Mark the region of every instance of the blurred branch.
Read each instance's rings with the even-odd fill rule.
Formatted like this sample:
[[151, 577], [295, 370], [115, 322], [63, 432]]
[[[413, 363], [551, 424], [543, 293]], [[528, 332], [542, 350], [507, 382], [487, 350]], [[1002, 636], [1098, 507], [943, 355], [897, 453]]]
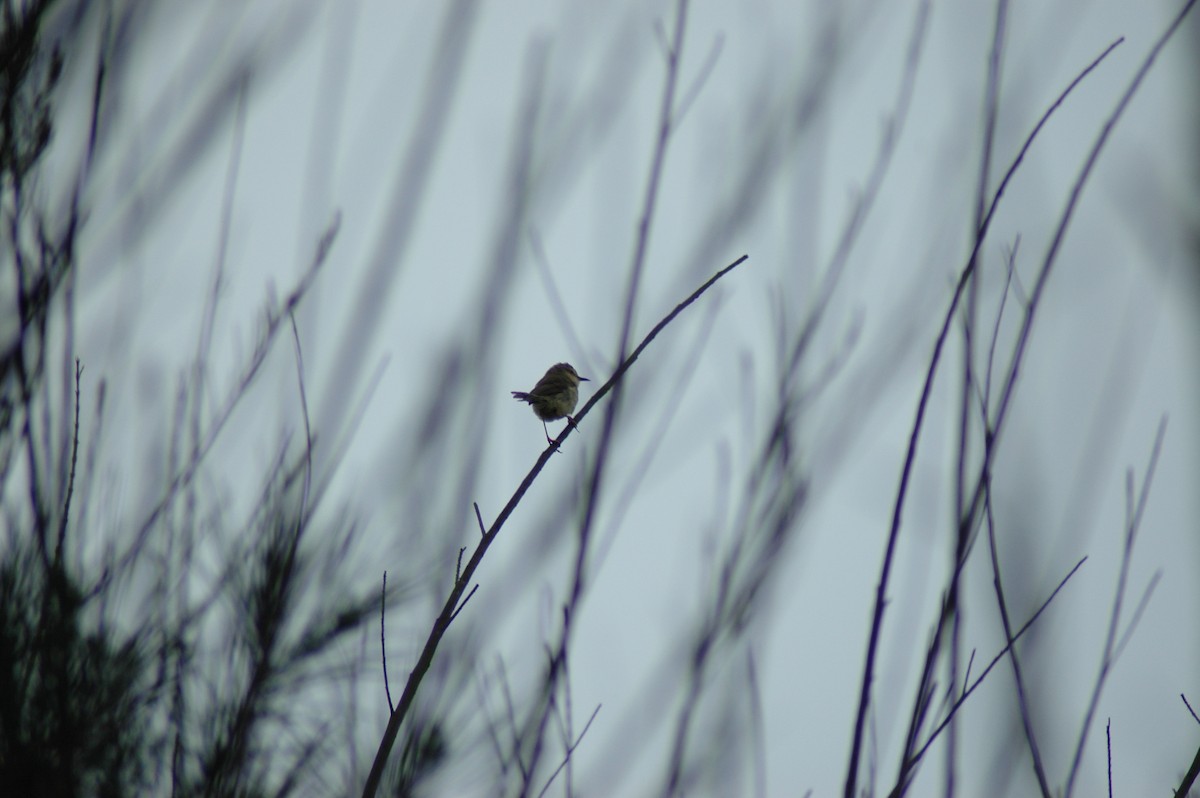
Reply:
[[[384, 204], [379, 236], [371, 253], [349, 317], [355, 322], [345, 326], [334, 357], [334, 370], [327, 384], [324, 400], [318, 404], [323, 413], [342, 413], [340, 397], [347, 386], [357, 384], [364, 361], [359, 354], [384, 317], [384, 303], [390, 288], [401, 276], [404, 253], [410, 242], [440, 149], [448, 138], [446, 130], [467, 57], [472, 29], [480, 16], [478, 0], [455, 0], [438, 6], [443, 12], [443, 19], [435, 41], [432, 61], [424, 81], [419, 108], [414, 111], [415, 127], [405, 147], [398, 173]], [[326, 429], [326, 418], [318, 418], [318, 428]]]
[[549, 778], [537, 798], [543, 798], [559, 773], [566, 769], [568, 770], [567, 787], [567, 796], [573, 795], [569, 773], [569, 769], [572, 755], [583, 739], [601, 709], [599, 703], [593, 711], [584, 727], [578, 736], [572, 741], [568, 739], [565, 746], [566, 752], [563, 760]]
[[75, 393], [72, 444], [69, 475], [65, 493], [65, 498], [59, 528], [54, 558], [56, 565], [62, 566], [62, 550], [64, 545], [75, 479], [78, 448], [80, 382], [83, 369], [80, 361], [76, 358], [75, 369]]
[[535, 229], [529, 231], [529, 239], [536, 264], [554, 316], [572, 354], [574, 361], [582, 364], [585, 374], [592, 371], [587, 353], [578, 336], [557, 286], [544, 246], [540, 233]]
[[309, 415], [302, 350], [293, 308], [289, 307], [288, 316], [293, 334], [297, 372], [297, 384], [305, 430], [305, 453], [303, 482], [299, 510], [297, 517], [297, 538], [307, 517], [309, 496], [311, 488], [312, 469], [313, 436]]
[[148, 513], [129, 547], [116, 565], [102, 577], [91, 593], [96, 594], [103, 590], [110, 580], [120, 574], [138, 558], [144, 549], [147, 537], [162, 514], [171, 505], [181, 488], [189, 484], [240, 402], [247, 394], [249, 386], [254, 382], [283, 323], [307, 293], [324, 263], [340, 227], [340, 215], [336, 215], [326, 228], [318, 242], [313, 259], [293, 290], [282, 303], [267, 308], [264, 327], [256, 346], [230, 394], [216, 413], [186, 466], [171, 478], [159, 503]]
[[[967, 266], [972, 275], [968, 288], [969, 292], [963, 314], [962, 335], [963, 357], [959, 404], [957, 460], [954, 476], [954, 522], [962, 516], [967, 485], [972, 435], [972, 397], [977, 381], [975, 373], [975, 352], [976, 332], [979, 321], [979, 300], [980, 284], [976, 265]], [[997, 0], [991, 46], [985, 80], [982, 143], [973, 227], [978, 231], [986, 211], [988, 185], [992, 167], [998, 113], [1002, 58], [1006, 41], [1005, 37], [1009, 6], [1008, 0]], [[948, 593], [948, 604], [953, 615], [949, 653], [947, 660], [949, 694], [958, 688], [962, 644], [963, 613], [960, 604], [961, 571], [954, 568]], [[945, 794], [949, 797], [955, 793], [957, 742], [957, 727], [953, 723], [948, 729], [945, 762]], [[957, 533], [953, 539], [952, 567], [965, 558], [970, 538], [967, 528], [955, 523]], [[1016, 670], [1017, 660], [1013, 651], [1012, 662]], [[1000, 316], [1006, 295], [1002, 294]], [[992, 343], [994, 348], [997, 333], [993, 333]], [[987, 419], [985, 411], [983, 417], [985, 429]]]
[[[557, 688], [570, 645], [572, 628], [568, 622], [575, 614], [581, 601], [589, 574], [588, 562], [592, 547], [591, 540], [606, 474], [617, 417], [621, 409], [624, 390], [624, 383], [610, 379], [608, 385], [614, 385], [612, 399], [606, 406], [596, 451], [584, 497], [584, 510], [576, 545], [576, 553], [569, 593], [564, 605], [563, 621], [541, 692], [541, 696], [531, 715], [534, 726], [528, 772], [519, 792], [523, 797], [529, 793], [542, 749], [550, 702]], [[668, 149], [674, 130], [673, 122], [679, 78], [679, 69], [687, 24], [688, 0], [678, 0], [675, 9], [675, 24], [664, 54], [666, 61], [651, 163], [648, 171], [633, 254], [630, 262], [624, 298], [624, 314], [614, 362], [625, 363], [631, 338], [653, 224], [658, 208], [658, 200]], [[590, 408], [599, 396], [599, 391], [585, 407]], [[583, 416], [582, 412], [576, 416], [576, 422]]]
[[892, 113], [885, 120], [881, 140], [865, 184], [840, 232], [835, 250], [810, 303], [810, 312], [796, 341], [792, 348], [786, 370], [795, 372], [812, 342], [845, 272], [852, 253], [859, 240], [860, 234], [879, 196], [908, 117], [916, 84], [916, 77], [928, 30], [932, 0], [921, 0], [915, 14], [912, 29], [909, 35], [905, 61]]

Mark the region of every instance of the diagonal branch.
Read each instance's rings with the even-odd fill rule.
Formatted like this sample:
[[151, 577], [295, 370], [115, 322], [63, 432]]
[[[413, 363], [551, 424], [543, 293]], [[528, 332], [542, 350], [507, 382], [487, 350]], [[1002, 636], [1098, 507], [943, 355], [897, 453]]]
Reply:
[[[369, 798], [377, 794], [384, 768], [402, 723], [415, 699], [416, 692], [432, 663], [438, 647], [454, 616], [468, 584], [504, 525], [551, 457], [575, 428], [568, 424], [555, 442], [545, 449], [481, 539], [450, 591], [442, 610], [434, 622], [425, 644], [411, 672], [396, 708], [391, 714], [363, 791], [364, 798]], [[675, 308], [653, 328], [606, 382], [596, 392], [575, 417], [577, 421], [583, 418], [597, 402], [610, 392], [650, 343], [681, 313], [724, 276], [747, 260], [748, 256], [744, 255], [715, 274]]]
[[846, 778], [845, 798], [856, 798], [859, 763], [870, 703], [870, 693], [882, 630], [884, 610], [887, 604], [887, 590], [918, 443], [923, 426], [942, 352], [963, 294], [974, 272], [978, 254], [1004, 192], [1033, 142], [1049, 119], [1080, 82], [1119, 44], [1120, 40], [1108, 48], [1081, 72], [1060, 94], [1035, 125], [992, 196], [992, 201], [976, 234], [973, 249], [959, 278], [934, 346], [919, 400], [901, 474], [877, 589], [860, 690], [859, 702]]

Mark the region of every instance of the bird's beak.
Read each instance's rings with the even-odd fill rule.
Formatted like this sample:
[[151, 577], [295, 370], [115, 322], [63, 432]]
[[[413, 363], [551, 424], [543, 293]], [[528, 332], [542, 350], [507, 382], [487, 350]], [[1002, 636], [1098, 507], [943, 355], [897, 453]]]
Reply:
[[579, 377], [579, 380], [582, 381], [590, 381], [590, 379], [589, 378]]

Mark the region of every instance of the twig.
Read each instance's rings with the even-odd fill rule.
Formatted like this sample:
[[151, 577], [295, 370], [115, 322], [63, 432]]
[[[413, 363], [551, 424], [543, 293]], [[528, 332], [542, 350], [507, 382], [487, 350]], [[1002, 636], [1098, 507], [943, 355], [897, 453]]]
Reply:
[[508, 767], [505, 755], [500, 741], [496, 723], [493, 718], [487, 703], [489, 691], [489, 687], [486, 673], [481, 669], [477, 669], [477, 681], [480, 697], [480, 703], [483, 713], [488, 735], [494, 749], [500, 769], [500, 775], [504, 776], [507, 772]]
[[473, 502], [473, 505], [482, 537], [486, 535], [486, 529], [481, 514], [479, 506], [477, 502]]
[[[572, 762], [572, 756], [575, 748], [573, 726], [573, 716], [571, 694], [570, 670], [568, 660], [564, 657], [561, 667], [561, 688], [563, 698], [561, 702], [552, 694], [550, 705], [561, 732], [564, 755], [563, 760], [551, 775], [537, 797], [542, 798], [559, 773], [565, 770], [566, 780], [564, 791], [566, 798], [572, 798], [574, 784]], [[569, 608], [563, 607], [562, 611], [564, 627], [568, 626], [570, 622]], [[553, 668], [553, 655], [547, 647], [547, 655]]]
[[1152, 576], [1137, 605], [1125, 630], [1115, 648], [1112, 659], [1114, 664], [1118, 660], [1140, 622], [1142, 616], [1162, 576], [1163, 571], [1159, 568]]
[[1108, 794], [1109, 798], [1113, 798], [1112, 777], [1112, 756], [1111, 733], [1111, 718], [1108, 718], [1106, 724], [1106, 738]]
[[381, 638], [381, 649], [382, 667], [385, 686], [385, 691], [390, 711], [394, 713], [394, 705], [390, 693], [390, 688], [388, 672], [386, 661], [385, 619], [386, 601], [386, 588], [387, 572], [384, 570], [381, 594], [380, 616]]
[[963, 683], [962, 681], [964, 691], [970, 678], [971, 667], [972, 668], [977, 651], [976, 649], [972, 649], [963, 678]]
[[1195, 721], [1200, 725], [1200, 718], [1192, 707], [1183, 693], [1181, 693], [1180, 697]]
[[506, 714], [513, 740], [513, 749], [515, 760], [524, 779], [526, 777], [527, 771], [520, 749], [520, 740], [516, 717], [515, 707], [506, 672], [502, 659], [499, 659], [500, 677], [502, 691], [505, 701]]
[[462, 602], [450, 617], [450, 621], [452, 622], [466, 606], [470, 599], [477, 592], [479, 585], [475, 584]]
[[69, 474], [63, 510], [58, 533], [54, 559], [57, 564], [62, 565], [62, 551], [64, 544], [74, 486], [79, 438], [79, 416], [80, 382], [83, 369], [80, 360], [76, 357], [75, 382], [75, 394], [72, 448]]
[[306, 514], [311, 486], [313, 438], [311, 428], [307, 402], [302, 351], [293, 309], [289, 308], [288, 315], [293, 333], [297, 366], [298, 387], [302, 413], [305, 429], [305, 459], [304, 474], [301, 499], [297, 522], [297, 538], [299, 537]]
[[[976, 482], [970, 503], [957, 502], [963, 509], [959, 516], [958, 539], [966, 544], [960, 548], [961, 555], [955, 565], [954, 579], [958, 579], [958, 572], [964, 567], [971, 548], [971, 541], [966, 540], [968, 530], [972, 528], [982, 503], [985, 484], [983, 476], [990, 469], [997, 450], [996, 443], [1005, 419], [1005, 413], [1015, 385], [1015, 379], [1023, 359], [1023, 352], [1018, 346], [1007, 372], [1008, 380], [994, 421], [985, 422], [989, 443], [983, 454], [983, 461], [980, 468], [980, 477]], [[930, 679], [942, 646], [943, 635], [947, 621], [958, 616], [950, 610], [952, 606], [948, 599], [938, 619], [936, 629], [928, 649], [921, 683], [925, 684]], [[938, 346], [942, 345], [956, 303], [973, 275], [974, 266], [984, 235], [981, 231], [971, 254], [971, 258], [957, 287]], [[1022, 328], [1026, 331], [1030, 329], [1037, 310], [1036, 296], [1032, 296], [1026, 305]], [[915, 744], [917, 732], [923, 720], [914, 710], [908, 742], [909, 746]], [[1110, 52], [1119, 44], [1119, 39], [1103, 53], [1072, 83], [1072, 88]], [[1057, 256], [1046, 258], [1038, 278], [1046, 278]], [[1014, 173], [1016, 161], [997, 192], [997, 200], [1007, 181]], [[1074, 187], [1079, 188], [1087, 174], [1086, 168]], [[896, 783], [908, 782], [907, 774], [901, 773]], [[1062, 219], [1070, 219], [1071, 208], [1069, 204]], [[995, 200], [987, 218], [989, 221], [996, 207]], [[1064, 221], [1060, 220], [1059, 232], [1065, 231]], [[1049, 117], [1044, 115], [1038, 126]], [[1023, 149], [1017, 160], [1024, 156]], [[1032, 139], [1026, 141], [1027, 148]]]
[[[982, 387], [981, 416], [986, 420], [989, 416], [989, 410], [996, 349], [1000, 336], [1000, 329], [1010, 290], [1015, 291], [1018, 284], [1014, 280], [1016, 273], [1016, 261], [1021, 239], [1020, 235], [1016, 235], [1012, 246], [1008, 251], [1005, 259], [1006, 263], [1006, 279], [993, 328], [989, 349], [984, 382]], [[990, 436], [991, 430], [985, 428], [985, 434]]]
[[563, 760], [549, 777], [546, 783], [539, 793], [538, 798], [542, 798], [545, 794], [557, 776], [570, 762], [571, 756], [583, 739], [598, 714], [602, 705], [598, 704], [589, 718], [579, 736], [568, 748], [565, 756]]
[[1176, 798], [1187, 798], [1193, 785], [1200, 776], [1200, 748], [1198, 748], [1195, 756], [1187, 772], [1181, 781], [1179, 786], [1175, 791]]

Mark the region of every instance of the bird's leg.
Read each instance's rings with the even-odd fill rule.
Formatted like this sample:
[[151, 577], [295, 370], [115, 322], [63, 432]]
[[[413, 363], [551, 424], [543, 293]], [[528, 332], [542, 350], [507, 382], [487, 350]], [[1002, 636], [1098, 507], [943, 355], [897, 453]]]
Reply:
[[553, 444], [554, 440], [550, 436], [548, 432], [548, 428], [545, 421], [543, 419], [543, 424], [546, 437], [549, 444]]
[[568, 415], [565, 417], [569, 425], [574, 429], [578, 429], [576, 422], [572, 416]]

